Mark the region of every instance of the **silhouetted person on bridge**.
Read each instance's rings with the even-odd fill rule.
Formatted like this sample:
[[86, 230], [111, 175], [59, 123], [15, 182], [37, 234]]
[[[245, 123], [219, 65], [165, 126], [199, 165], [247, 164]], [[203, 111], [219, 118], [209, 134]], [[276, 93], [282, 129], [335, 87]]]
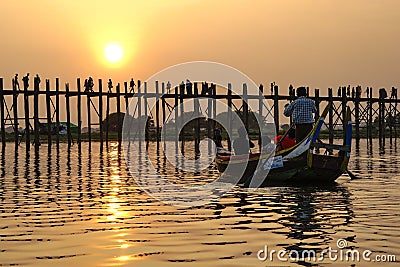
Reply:
[[186, 90], [188, 95], [192, 95], [192, 84], [189, 79], [186, 79]]
[[134, 78], [131, 78], [129, 88], [130, 86], [130, 92], [133, 93], [134, 93], [134, 89], [135, 85], [136, 85], [134, 80], [132, 79]]
[[361, 86], [357, 86], [356, 89], [356, 97], [359, 98], [361, 97], [362, 90]]
[[18, 88], [19, 91], [20, 89], [20, 87], [18, 79], [18, 74], [15, 74], [13, 81], [13, 86], [16, 90]]
[[385, 88], [380, 88], [379, 91], [379, 98], [382, 99], [383, 99], [387, 97], [387, 93]]
[[271, 95], [275, 94], [274, 93], [275, 82], [272, 82], [271, 85], [271, 90], [270, 88], [271, 92]]
[[41, 80], [38, 74], [36, 74], [36, 76], [34, 78], [34, 89], [37, 88], [39, 89], [39, 86], [41, 82]]
[[90, 92], [93, 92], [94, 84], [93, 78], [91, 77], [89, 77], [88, 82], [88, 88]]
[[84, 84], [84, 92], [85, 92], [89, 91], [88, 80], [89, 79], [85, 79]]
[[208, 91], [208, 83], [207, 82], [203, 82], [202, 84], [202, 88], [201, 95], [207, 95]]
[[112, 92], [113, 84], [111, 79], [109, 79], [108, 84], [108, 92], [112, 93], [110, 92]]
[[24, 89], [25, 90], [27, 90], [29, 87], [29, 73], [27, 73], [27, 75], [22, 78]]
[[36, 82], [38, 85], [38, 87], [41, 82], [41, 80], [38, 74], [37, 73], [35, 78]]
[[393, 87], [392, 86], [391, 93], [391, 99], [397, 99], [397, 88]]

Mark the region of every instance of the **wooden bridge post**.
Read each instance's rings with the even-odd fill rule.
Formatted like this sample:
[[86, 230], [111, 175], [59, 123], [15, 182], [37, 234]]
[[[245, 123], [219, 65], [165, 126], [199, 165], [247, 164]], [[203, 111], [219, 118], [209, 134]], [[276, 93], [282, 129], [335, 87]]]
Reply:
[[125, 100], [125, 113], [128, 113], [129, 104], [128, 91], [128, 83], [126, 82], [124, 82], [124, 88], [125, 98], [124, 96]]
[[346, 116], [347, 108], [347, 100], [346, 87], [343, 87], [342, 90], [342, 101], [341, 99], [342, 105], [342, 126], [343, 134], [342, 132], [343, 140], [345, 140], [346, 134], [346, 125], [345, 125], [347, 114]]
[[373, 119], [373, 100], [372, 91], [372, 87], [366, 89], [369, 91], [369, 116], [368, 120], [369, 124], [368, 130], [368, 134], [370, 141], [370, 143], [372, 143], [372, 139]]
[[395, 112], [395, 110], [392, 97], [390, 97], [389, 102], [388, 120], [389, 132], [390, 144], [392, 144], [393, 132], [393, 115]]
[[181, 137], [181, 153], [184, 154], [185, 141], [184, 118], [184, 107], [183, 103], [184, 98], [185, 86], [186, 85], [182, 84], [179, 86], [180, 108], [180, 119], [181, 131], [180, 135]]
[[0, 115], [1, 133], [1, 137], [2, 147], [4, 148], [6, 144], [5, 125], [5, 118], [4, 99], [3, 82], [3, 78], [0, 78]]
[[72, 142], [71, 125], [70, 106], [70, 92], [69, 85], [67, 82], [65, 86], [66, 93], [65, 98], [66, 104], [67, 128], [68, 147], [69, 149], [71, 146]]
[[[212, 92], [212, 88], [207, 85], [208, 99], [207, 105], [208, 103], [207, 114], [208, 117], [207, 122], [207, 136], [210, 140], [211, 139], [213, 138], [211, 130], [212, 130], [212, 97], [213, 93]], [[211, 142], [208, 142], [208, 152], [211, 153], [212, 145], [211, 147]]]
[[320, 117], [320, 97], [319, 93], [320, 91], [319, 89], [315, 89], [315, 102], [316, 110], [315, 117], [318, 118]]
[[258, 122], [259, 127], [259, 131], [258, 140], [259, 149], [261, 152], [262, 138], [262, 129], [264, 120], [263, 115], [263, 98], [264, 100], [263, 93], [263, 86], [264, 85], [260, 84], [258, 92], [258, 102], [259, 124]]
[[178, 152], [179, 144], [179, 140], [178, 123], [179, 116], [178, 109], [178, 105], [179, 101], [178, 96], [178, 86], [175, 86], [174, 91], [174, 110], [175, 124], [174, 122], [175, 130], [175, 136], [177, 137], [175, 140], [175, 151], [176, 155]]
[[334, 107], [333, 96], [332, 88], [328, 88], [328, 101], [330, 106], [329, 113], [329, 128], [329, 144], [333, 144], [334, 135], [333, 122], [333, 111]]
[[24, 93], [23, 91], [24, 97], [24, 105], [25, 119], [24, 117], [25, 124], [25, 128], [26, 152], [29, 153], [30, 149], [30, 117], [29, 102], [28, 87], [24, 85]]
[[357, 142], [359, 142], [360, 138], [360, 121], [359, 117], [360, 113], [360, 98], [361, 86], [357, 86], [356, 88], [355, 103], [355, 137]]
[[381, 101], [382, 109], [381, 120], [382, 120], [381, 124], [382, 122], [382, 137], [383, 143], [385, 143], [386, 133], [386, 120], [385, 122], [386, 114], [386, 103], [385, 98], [382, 97]]
[[105, 119], [106, 125], [105, 124], [106, 128], [106, 145], [108, 148], [109, 134], [109, 127], [110, 119], [109, 121], [110, 109], [110, 95], [112, 92], [110, 87], [106, 95], [106, 115]]
[[156, 81], [155, 85], [156, 87], [156, 92], [155, 99], [156, 109], [155, 114], [156, 120], [155, 124], [156, 128], [156, 143], [157, 151], [159, 150], [160, 134], [160, 120], [159, 115], [160, 111], [159, 86], [159, 81]]
[[146, 149], [148, 148], [149, 142], [149, 130], [150, 114], [148, 114], [148, 97], [147, 82], [144, 82], [143, 102], [144, 102], [144, 113], [145, 121], [144, 119], [145, 127], [145, 135]]
[[55, 92], [56, 100], [55, 110], [56, 120], [56, 140], [57, 148], [59, 148], [60, 136], [59, 131], [60, 133], [60, 91], [59, 78], [56, 78], [56, 94]]
[[119, 150], [121, 148], [122, 140], [122, 126], [121, 122], [122, 120], [121, 113], [120, 92], [120, 84], [118, 83], [116, 87], [116, 91], [117, 109], [117, 130], [118, 146]]
[[212, 83], [211, 85], [213, 96], [213, 111], [212, 120], [213, 118], [212, 131], [213, 136], [214, 138], [214, 134], [216, 126], [217, 120], [216, 122], [217, 110], [217, 105], [216, 101], [217, 97], [216, 84]]
[[[165, 92], [165, 85], [163, 81], [162, 86], [162, 90], [161, 88], [162, 95], [161, 99], [162, 103], [162, 120], [163, 126], [162, 124], [163, 130], [165, 125], [166, 119], [166, 104], [164, 96]], [[163, 149], [165, 152], [166, 148], [166, 143], [165, 141], [166, 137], [164, 135]]]
[[280, 114], [279, 107], [279, 91], [278, 93], [279, 88], [277, 84], [276, 86], [274, 83], [270, 86], [273, 86], [274, 94], [274, 110], [275, 128], [276, 134], [280, 133], [279, 132], [280, 127], [279, 123], [279, 112]]
[[242, 98], [243, 119], [244, 125], [246, 129], [248, 136], [249, 134], [249, 120], [248, 103], [248, 93], [247, 84], [244, 83], [242, 86], [243, 93]]
[[19, 125], [18, 114], [18, 95], [19, 93], [15, 84], [13, 84], [13, 113], [14, 119], [13, 117], [14, 131], [14, 137], [15, 147], [17, 148], [19, 144], [19, 136], [18, 129]]
[[138, 119], [138, 127], [139, 131], [138, 132], [139, 148], [141, 148], [142, 136], [141, 123], [142, 125], [142, 114], [141, 97], [141, 90], [142, 90], [141, 86], [141, 82], [142, 81], [138, 80], [138, 85], [137, 89], [138, 89], [137, 95], [138, 99], [137, 103]]
[[52, 123], [51, 105], [50, 84], [50, 80], [48, 79], [46, 79], [46, 101], [47, 127], [47, 136], [49, 149], [51, 147], [52, 139]]
[[[394, 107], [393, 115], [392, 116], [392, 121], [393, 133], [393, 137], [396, 141], [397, 137], [397, 106], [396, 108], [397, 102]], [[396, 100], [395, 100], [393, 101], [398, 101]]]
[[80, 147], [80, 144], [82, 140], [82, 135], [81, 131], [82, 127], [81, 110], [81, 85], [80, 78], [77, 78], [77, 112], [78, 126], [78, 130], [77, 128], [78, 134], [77, 141]]
[[87, 129], [88, 136], [89, 148], [91, 145], [91, 91], [87, 90], [89, 91], [84, 92], [86, 93], [86, 98], [87, 118], [87, 123], [88, 131]]
[[383, 130], [382, 132], [383, 126], [383, 122], [382, 124], [383, 118], [383, 108], [382, 110], [383, 102], [382, 104], [383, 98], [382, 100], [381, 94], [379, 94], [378, 107], [378, 127], [379, 137], [379, 141], [380, 143], [383, 138]]
[[228, 83], [228, 94], [227, 98], [228, 110], [228, 120], [227, 124], [228, 130], [227, 128], [228, 140], [228, 150], [231, 151], [232, 149], [231, 139], [232, 135], [232, 87], [231, 83]]
[[98, 113], [99, 119], [99, 135], [100, 147], [102, 150], [103, 144], [103, 94], [102, 83], [102, 79], [98, 79], [99, 88], [99, 92], [98, 96], [99, 100], [99, 115]]
[[200, 140], [200, 121], [199, 114], [200, 116], [199, 106], [199, 102], [198, 95], [199, 97], [198, 90], [198, 84], [196, 81], [193, 85], [194, 95], [194, 100], [193, 98], [194, 104], [194, 113], [196, 120], [195, 118], [194, 127], [194, 132], [195, 138], [194, 136], [195, 146], [195, 154], [196, 156], [200, 154], [200, 150], [199, 146]]
[[370, 131], [371, 125], [371, 123], [369, 119], [370, 110], [371, 104], [369, 96], [369, 87], [367, 87], [366, 91], [368, 95], [365, 102], [366, 104], [365, 110], [367, 126], [366, 130], [367, 136], [367, 140], [371, 135]]

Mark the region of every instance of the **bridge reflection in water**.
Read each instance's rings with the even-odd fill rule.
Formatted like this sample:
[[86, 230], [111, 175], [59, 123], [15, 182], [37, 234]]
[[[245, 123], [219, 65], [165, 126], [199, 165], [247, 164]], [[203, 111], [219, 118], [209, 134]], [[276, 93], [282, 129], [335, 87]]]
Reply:
[[[379, 140], [374, 140], [371, 148], [362, 139], [360, 144], [354, 149], [349, 169], [362, 179], [351, 180], [344, 174], [334, 185], [328, 186], [262, 188], [254, 191], [236, 187], [222, 198], [206, 205], [190, 208], [179, 208], [161, 203], [144, 192], [129, 173], [116, 143], [111, 143], [108, 150], [100, 150], [97, 143], [82, 143], [82, 147], [74, 146], [69, 150], [65, 143], [47, 150], [44, 144], [36, 154], [25, 154], [23, 149], [15, 151], [13, 146], [8, 146], [1, 152], [0, 183], [0, 261], [1, 265], [65, 266], [70, 265], [93, 266], [136, 266], [167, 265], [174, 266], [178, 262], [188, 266], [194, 264], [216, 266], [246, 266], [260, 264], [256, 253], [266, 245], [270, 248], [301, 251], [307, 249], [320, 251], [329, 247], [336, 248], [336, 241], [341, 238], [347, 240], [349, 247], [376, 252], [395, 254], [400, 250], [400, 238], [398, 222], [400, 193], [399, 188], [399, 161], [397, 143], [386, 144], [385, 149], [379, 149]], [[199, 184], [215, 179], [219, 173], [213, 168], [209, 168], [203, 175], [196, 175], [175, 171], [167, 177], [173, 181]], [[162, 171], [168, 165], [162, 156], [154, 151], [155, 167]], [[302, 266], [305, 262], [295, 262], [290, 264]], [[363, 262], [362, 266], [374, 264]], [[328, 258], [323, 263], [330, 263]]]

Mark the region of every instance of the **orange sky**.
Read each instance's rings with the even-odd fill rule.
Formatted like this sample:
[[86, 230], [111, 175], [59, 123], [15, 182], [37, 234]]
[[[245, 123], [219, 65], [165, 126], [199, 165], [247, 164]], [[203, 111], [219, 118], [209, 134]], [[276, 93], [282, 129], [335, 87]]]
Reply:
[[[0, 76], [6, 79], [5, 84], [7, 88], [11, 86], [11, 79], [14, 73], [38, 73], [44, 78], [60, 77], [62, 82], [74, 84], [76, 77], [112, 78], [116, 81], [126, 81], [131, 77], [144, 80], [164, 68], [179, 63], [196, 60], [210, 60], [230, 65], [245, 73], [257, 83], [269, 83], [275, 80], [285, 91], [290, 82], [296, 86], [307, 85], [324, 89], [346, 84], [380, 87], [399, 86], [400, 55], [399, 51], [400, 27], [400, 0], [294, 0], [290, 1], [276, 0], [171, 0], [165, 1], [157, 0], [99, 0], [67, 1], [42, 0], [38, 1], [22, 0], [1, 0], [1, 23]], [[103, 53], [104, 46], [111, 41], [120, 43], [124, 50], [123, 60], [117, 67], [107, 63]]]

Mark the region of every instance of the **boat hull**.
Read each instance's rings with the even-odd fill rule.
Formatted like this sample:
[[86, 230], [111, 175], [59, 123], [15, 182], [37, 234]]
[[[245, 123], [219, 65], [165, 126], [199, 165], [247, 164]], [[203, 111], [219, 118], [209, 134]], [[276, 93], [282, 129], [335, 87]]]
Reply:
[[[285, 162], [283, 167], [269, 170], [261, 186], [288, 185], [292, 184], [295, 185], [307, 185], [315, 183], [333, 183], [338, 178], [345, 172], [341, 169], [342, 160], [340, 157], [334, 156], [322, 156], [324, 157], [314, 156], [314, 164], [310, 167], [307, 166], [307, 153], [303, 153], [302, 155]], [[229, 177], [235, 176], [241, 169], [246, 168], [238, 183], [241, 184], [245, 184], [253, 175], [257, 169], [259, 160], [248, 160], [247, 164], [244, 162], [232, 163], [235, 165], [230, 167], [230, 171], [225, 173], [229, 162], [221, 162], [217, 163], [218, 170]]]
[[[227, 177], [234, 177], [226, 180], [231, 181], [238, 181], [239, 184], [250, 185], [253, 176], [257, 172], [257, 179], [261, 177], [261, 186], [287, 185], [291, 184], [302, 185], [308, 185], [318, 183], [332, 183], [346, 171], [350, 157], [352, 132], [351, 121], [351, 113], [349, 108], [347, 108], [346, 127], [345, 136], [343, 141], [343, 145], [325, 144], [321, 142], [318, 138], [320, 131], [330, 107], [331, 106], [327, 105], [313, 129], [305, 139], [294, 147], [281, 151], [275, 152], [273, 156], [260, 153], [256, 154], [233, 156], [235, 155], [227, 156], [217, 155], [216, 164], [219, 171], [223, 173]], [[320, 149], [325, 149], [325, 153], [320, 153]], [[332, 152], [337, 149], [337, 153]]]

